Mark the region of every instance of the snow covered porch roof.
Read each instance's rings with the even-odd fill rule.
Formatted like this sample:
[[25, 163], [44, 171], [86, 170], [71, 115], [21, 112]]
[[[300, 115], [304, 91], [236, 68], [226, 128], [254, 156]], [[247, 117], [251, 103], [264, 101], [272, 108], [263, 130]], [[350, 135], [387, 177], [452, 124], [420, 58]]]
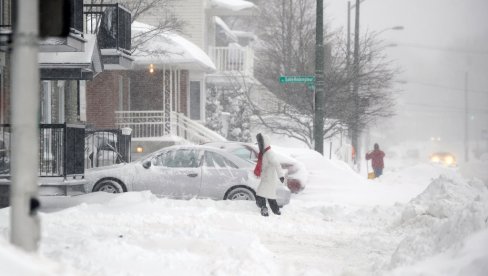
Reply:
[[258, 10], [257, 6], [253, 3], [248, 1], [242, 0], [210, 0], [210, 4], [208, 10], [211, 15], [220, 16], [234, 16], [232, 15], [241, 16], [247, 16], [252, 15]]
[[94, 75], [103, 71], [103, 64], [101, 60], [101, 54], [98, 45], [96, 35], [85, 34], [86, 43], [83, 51], [79, 52], [40, 52], [38, 58], [42, 80], [89, 80], [93, 79]]
[[[139, 45], [132, 55], [134, 68], [147, 68], [151, 64], [158, 66], [177, 66], [181, 69], [194, 70], [210, 73], [217, 71], [215, 65], [207, 54], [195, 44], [176, 34], [168, 32], [154, 35], [148, 34], [149, 38], [144, 38], [145, 41]], [[153, 26], [139, 22], [132, 22], [132, 35], [137, 36], [155, 29]]]

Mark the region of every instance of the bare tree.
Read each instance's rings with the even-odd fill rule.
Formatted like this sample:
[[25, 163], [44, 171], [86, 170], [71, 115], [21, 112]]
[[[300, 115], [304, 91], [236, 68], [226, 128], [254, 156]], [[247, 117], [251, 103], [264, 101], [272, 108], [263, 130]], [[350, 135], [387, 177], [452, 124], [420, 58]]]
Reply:
[[[312, 147], [313, 143], [312, 130], [314, 99], [313, 91], [303, 84], [280, 84], [278, 80], [280, 75], [314, 75], [315, 53], [315, 0], [268, 0], [259, 2], [261, 14], [254, 21], [261, 27], [256, 29], [259, 39], [255, 69], [257, 78], [272, 94], [269, 101], [274, 101], [275, 109], [270, 109], [258, 103], [253, 104], [254, 112], [261, 123], [273, 132], [297, 139]], [[347, 48], [340, 32], [325, 35], [327, 42], [325, 59], [326, 102], [325, 111], [324, 139], [334, 136], [355, 118], [355, 112], [359, 113], [358, 125], [365, 126], [380, 118], [393, 116], [394, 99], [390, 88], [397, 71], [384, 54], [384, 47], [373, 32], [365, 35], [361, 38], [359, 68], [359, 111], [353, 108], [353, 96], [350, 88], [355, 76], [347, 63], [346, 54]]]

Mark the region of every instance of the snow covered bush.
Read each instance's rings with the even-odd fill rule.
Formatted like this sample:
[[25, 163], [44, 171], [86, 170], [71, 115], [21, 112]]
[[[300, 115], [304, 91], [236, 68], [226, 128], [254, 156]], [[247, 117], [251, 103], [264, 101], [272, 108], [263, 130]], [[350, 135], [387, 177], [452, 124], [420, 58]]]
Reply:
[[219, 101], [220, 96], [217, 90], [214, 86], [209, 85], [207, 89], [206, 106], [206, 118], [205, 123], [206, 121], [206, 127], [216, 132], [225, 136], [225, 133], [223, 133], [222, 111], [223, 109], [220, 100]]
[[[206, 126], [222, 135], [231, 141], [250, 142], [251, 140], [250, 125], [250, 119], [252, 112], [249, 106], [246, 95], [245, 95], [243, 89], [231, 87], [221, 87], [209, 84], [207, 92], [207, 99], [206, 114], [207, 121]], [[222, 118], [222, 112], [228, 112], [230, 115], [228, 129], [227, 133], [224, 133]]]

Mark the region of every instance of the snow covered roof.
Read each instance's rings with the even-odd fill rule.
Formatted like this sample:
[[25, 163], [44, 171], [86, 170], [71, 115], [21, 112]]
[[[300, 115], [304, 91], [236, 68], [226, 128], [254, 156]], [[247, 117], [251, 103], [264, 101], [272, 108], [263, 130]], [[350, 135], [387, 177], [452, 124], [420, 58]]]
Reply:
[[232, 33], [237, 37], [247, 38], [251, 40], [257, 40], [257, 36], [252, 32], [242, 31], [236, 30], [232, 30]]
[[251, 14], [258, 7], [253, 3], [248, 1], [242, 0], [210, 0], [210, 6], [214, 13], [214, 15], [236, 15], [243, 14], [241, 15]]
[[229, 40], [236, 42], [238, 41], [238, 38], [228, 26], [220, 17], [216, 16], [215, 19], [215, 21], [216, 25], [220, 27]]
[[[157, 34], [140, 45], [132, 55], [134, 62], [134, 66], [142, 65], [146, 66], [150, 64], [172, 65], [176, 65], [183, 69], [189, 69], [202, 71], [211, 73], [215, 71], [216, 69], [215, 65], [205, 52], [197, 46], [183, 37], [171, 32], [169, 32], [162, 34]], [[132, 23], [132, 35], [136, 36], [142, 33], [154, 30], [153, 26], [136, 21]]]
[[99, 72], [103, 71], [103, 66], [101, 60], [100, 49], [99, 51], [96, 35], [92, 34], [85, 34], [84, 38], [86, 41], [84, 51], [76, 52], [40, 52], [39, 55], [38, 60], [41, 68], [76, 68], [91, 69], [92, 64], [95, 72]]

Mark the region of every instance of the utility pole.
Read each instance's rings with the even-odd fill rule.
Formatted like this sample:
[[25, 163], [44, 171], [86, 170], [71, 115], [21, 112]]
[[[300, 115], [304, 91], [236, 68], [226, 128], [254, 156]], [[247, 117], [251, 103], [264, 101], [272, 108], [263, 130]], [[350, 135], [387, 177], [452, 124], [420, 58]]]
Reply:
[[351, 125], [352, 129], [352, 136], [351, 134], [352, 141], [352, 145], [355, 151], [354, 164], [356, 164], [358, 171], [360, 170], [359, 159], [361, 155], [359, 145], [359, 95], [358, 91], [359, 87], [359, 30], [360, 8], [360, 0], [356, 0], [355, 11], [355, 22], [354, 45], [353, 68], [353, 89], [352, 94], [354, 107]]
[[347, 46], [346, 55], [346, 65], [349, 69], [350, 63], [350, 25], [350, 15], [351, 5], [350, 1], [348, 1], [347, 10], [347, 31], [346, 48]]
[[38, 52], [38, 34], [39, 30], [38, 11], [39, 7], [38, 0], [17, 0], [16, 20], [13, 25], [14, 27], [12, 57], [12, 149], [11, 170], [12, 174], [11, 197], [11, 213], [10, 217], [11, 223], [10, 235], [12, 243], [27, 251], [37, 251], [40, 236], [40, 224], [37, 212], [39, 205], [38, 197], [39, 139], [38, 121], [39, 107], [39, 79]]
[[324, 147], [323, 142], [324, 132], [325, 102], [324, 79], [324, 55], [323, 32], [323, 0], [316, 0], [316, 38], [315, 61], [315, 93], [314, 116], [313, 134], [314, 142], [314, 149], [323, 155], [324, 153]]
[[465, 158], [465, 162], [469, 162], [469, 117], [468, 88], [468, 71], [466, 71], [464, 77], [464, 90], [465, 110], [464, 137], [464, 146]]

